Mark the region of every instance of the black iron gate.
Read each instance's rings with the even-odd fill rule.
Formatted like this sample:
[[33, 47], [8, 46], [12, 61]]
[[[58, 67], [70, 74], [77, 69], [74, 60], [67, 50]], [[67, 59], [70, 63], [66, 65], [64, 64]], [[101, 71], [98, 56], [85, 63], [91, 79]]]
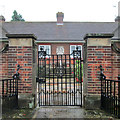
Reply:
[[39, 106], [82, 106], [82, 68], [81, 55], [81, 51], [77, 49], [78, 50], [73, 51], [73, 53], [72, 54], [54, 55], [47, 55], [46, 52], [41, 49], [42, 50], [38, 52], [38, 75], [37, 79], [38, 85], [38, 98]]

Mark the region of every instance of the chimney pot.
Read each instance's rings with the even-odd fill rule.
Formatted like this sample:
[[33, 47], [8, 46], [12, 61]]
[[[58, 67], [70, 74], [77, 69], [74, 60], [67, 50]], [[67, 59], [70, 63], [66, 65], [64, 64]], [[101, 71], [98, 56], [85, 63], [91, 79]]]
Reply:
[[63, 25], [63, 23], [64, 13], [60, 12], [59, 11], [56, 15], [57, 19], [57, 25]]

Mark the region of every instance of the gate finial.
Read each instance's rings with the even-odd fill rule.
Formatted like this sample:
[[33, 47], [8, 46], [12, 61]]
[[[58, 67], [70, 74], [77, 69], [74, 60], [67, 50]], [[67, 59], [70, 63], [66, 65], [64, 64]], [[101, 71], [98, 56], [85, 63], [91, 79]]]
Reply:
[[43, 51], [43, 48], [40, 48], [40, 51]]
[[103, 71], [102, 65], [99, 66], [101, 67], [99, 67], [101, 72]]
[[100, 75], [102, 79], [100, 80], [105, 79], [106, 79], [106, 77], [103, 72], [103, 68], [101, 64], [99, 68], [100, 68]]
[[76, 50], [78, 51], [78, 46], [76, 46]]

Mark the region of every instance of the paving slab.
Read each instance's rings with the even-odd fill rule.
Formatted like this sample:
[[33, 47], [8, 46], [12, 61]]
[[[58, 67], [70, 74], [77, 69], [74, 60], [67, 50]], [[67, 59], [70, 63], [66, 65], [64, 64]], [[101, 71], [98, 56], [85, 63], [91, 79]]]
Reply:
[[103, 111], [99, 110], [86, 110], [78, 106], [44, 106], [46, 107], [42, 106], [39, 109], [38, 107], [33, 117], [34, 118], [70, 118], [68, 119], [73, 118], [82, 118], [86, 119], [88, 118], [93, 119], [93, 118], [98, 119], [102, 119], [104, 120], [104, 119], [108, 120], [106, 119], [112, 120], [113, 118], [113, 117], [107, 114]]

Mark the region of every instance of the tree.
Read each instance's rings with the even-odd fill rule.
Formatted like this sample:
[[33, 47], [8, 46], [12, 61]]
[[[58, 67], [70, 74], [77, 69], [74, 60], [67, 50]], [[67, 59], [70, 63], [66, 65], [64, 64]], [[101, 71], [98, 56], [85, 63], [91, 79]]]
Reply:
[[11, 22], [12, 21], [25, 21], [22, 17], [22, 15], [18, 14], [16, 10], [14, 10], [12, 18]]

